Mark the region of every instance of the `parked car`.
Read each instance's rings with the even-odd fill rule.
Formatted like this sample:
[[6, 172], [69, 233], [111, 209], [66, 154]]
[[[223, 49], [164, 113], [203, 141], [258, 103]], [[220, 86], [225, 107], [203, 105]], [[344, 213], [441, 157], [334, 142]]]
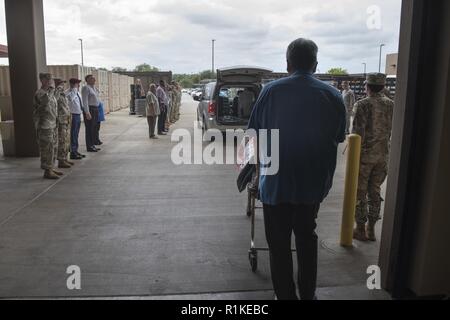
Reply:
[[224, 133], [229, 129], [246, 129], [255, 103], [262, 89], [263, 76], [273, 71], [257, 67], [244, 66], [221, 69], [217, 71], [217, 81], [206, 84], [201, 95], [197, 111], [197, 118], [202, 124], [204, 132], [209, 129], [217, 129]]

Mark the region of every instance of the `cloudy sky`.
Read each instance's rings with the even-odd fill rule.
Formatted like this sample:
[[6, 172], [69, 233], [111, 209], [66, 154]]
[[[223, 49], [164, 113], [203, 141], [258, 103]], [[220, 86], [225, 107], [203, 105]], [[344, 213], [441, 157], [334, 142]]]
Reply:
[[[216, 39], [216, 67], [239, 65], [256, 65], [270, 68], [276, 71], [285, 71], [285, 50], [290, 41], [299, 37], [306, 37], [315, 40], [319, 46], [319, 70], [324, 72], [333, 67], [342, 67], [353, 73], [363, 72], [362, 62], [367, 62], [368, 71], [378, 71], [379, 44], [386, 44], [384, 53], [397, 52], [398, 46], [401, 0], [324, 0], [318, 1], [302, 0], [149, 0], [44, 0], [46, 36], [48, 64], [76, 64], [81, 62], [78, 38], [83, 38], [85, 47], [85, 65], [110, 68], [115, 67], [133, 68], [139, 64], [145, 62], [165, 70], [171, 70], [176, 73], [191, 73], [211, 68], [211, 39]], [[0, 43], [6, 44], [4, 2], [0, 0]], [[7, 64], [7, 60], [0, 58], [0, 64]]]

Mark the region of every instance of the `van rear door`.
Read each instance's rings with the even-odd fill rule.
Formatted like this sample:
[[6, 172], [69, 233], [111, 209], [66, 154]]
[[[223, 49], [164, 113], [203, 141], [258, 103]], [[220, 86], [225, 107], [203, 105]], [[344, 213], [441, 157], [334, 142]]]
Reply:
[[240, 83], [246, 84], [250, 83], [255, 84], [261, 84], [262, 82], [263, 76], [269, 74], [273, 72], [272, 70], [256, 67], [244, 66], [238, 66], [240, 67], [235, 67], [220, 69], [217, 74], [218, 82], [222, 84], [227, 83], [231, 83], [235, 84]]

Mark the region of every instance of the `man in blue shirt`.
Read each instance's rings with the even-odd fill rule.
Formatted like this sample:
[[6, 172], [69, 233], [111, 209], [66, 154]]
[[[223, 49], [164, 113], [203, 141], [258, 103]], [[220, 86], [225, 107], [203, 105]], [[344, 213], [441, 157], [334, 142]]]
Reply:
[[[293, 267], [291, 249], [291, 236], [294, 231], [298, 256], [299, 274], [298, 283], [301, 300], [311, 300], [315, 298], [317, 273], [318, 238], [316, 232], [316, 221], [321, 204], [327, 196], [332, 186], [336, 166], [338, 145], [345, 141], [346, 111], [342, 97], [339, 91], [313, 77], [318, 65], [317, 59], [318, 47], [314, 42], [304, 39], [297, 39], [289, 45], [287, 52], [287, 66], [290, 77], [270, 83], [265, 87], [257, 101], [250, 120], [249, 129], [261, 130], [265, 129], [269, 131], [269, 138], [271, 130], [279, 130], [279, 171], [274, 175], [267, 175], [267, 168], [261, 166], [259, 195], [264, 205], [264, 212], [266, 235], [270, 250], [272, 279], [277, 298], [281, 300], [298, 300], [293, 279]], [[261, 146], [260, 155], [271, 154]]]

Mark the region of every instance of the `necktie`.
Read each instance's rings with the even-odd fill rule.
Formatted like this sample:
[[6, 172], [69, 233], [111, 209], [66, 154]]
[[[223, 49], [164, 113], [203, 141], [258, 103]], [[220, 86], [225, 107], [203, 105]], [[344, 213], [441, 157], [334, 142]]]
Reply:
[[78, 92], [77, 93], [77, 97], [79, 101], [80, 105], [80, 106], [83, 112], [83, 106], [82, 101]]

